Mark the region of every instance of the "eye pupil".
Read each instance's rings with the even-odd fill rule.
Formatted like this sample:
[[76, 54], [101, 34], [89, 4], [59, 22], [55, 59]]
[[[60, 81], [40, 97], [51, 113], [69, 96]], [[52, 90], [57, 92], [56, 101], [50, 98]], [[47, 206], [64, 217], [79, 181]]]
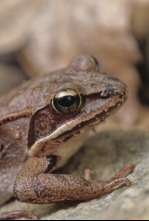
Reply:
[[76, 97], [72, 96], [64, 96], [66, 97], [59, 98], [58, 101], [57, 101], [60, 106], [65, 107], [71, 107], [76, 101]]

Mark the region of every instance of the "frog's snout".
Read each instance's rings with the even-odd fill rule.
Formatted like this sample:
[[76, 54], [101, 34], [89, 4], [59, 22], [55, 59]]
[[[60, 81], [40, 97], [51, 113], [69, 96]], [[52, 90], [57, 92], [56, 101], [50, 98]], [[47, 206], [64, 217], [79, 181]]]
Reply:
[[114, 77], [108, 77], [107, 80], [108, 78], [108, 83], [105, 90], [103, 91], [102, 91], [101, 95], [104, 96], [106, 97], [104, 98], [111, 96], [119, 96], [119, 97], [124, 99], [125, 100], [127, 99], [129, 91], [128, 92], [128, 88], [126, 84], [120, 80]]

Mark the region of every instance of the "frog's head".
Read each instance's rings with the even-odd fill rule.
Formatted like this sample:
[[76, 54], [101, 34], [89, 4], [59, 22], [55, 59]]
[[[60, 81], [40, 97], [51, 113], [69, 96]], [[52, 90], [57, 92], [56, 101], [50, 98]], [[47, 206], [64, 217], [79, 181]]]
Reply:
[[36, 155], [38, 149], [42, 150], [44, 155], [43, 149], [48, 145], [59, 145], [69, 140], [69, 141], [83, 131], [98, 124], [110, 115], [117, 111], [126, 100], [128, 92], [127, 86], [117, 78], [109, 77], [106, 74], [100, 73], [98, 61], [94, 57], [86, 55], [82, 55], [73, 59], [73, 60], [67, 69], [47, 75], [47, 78], [43, 79], [47, 82], [47, 85], [51, 85], [51, 94], [47, 98], [47, 104], [41, 109], [36, 112], [32, 118], [30, 125], [29, 136], [29, 146], [31, 155]]

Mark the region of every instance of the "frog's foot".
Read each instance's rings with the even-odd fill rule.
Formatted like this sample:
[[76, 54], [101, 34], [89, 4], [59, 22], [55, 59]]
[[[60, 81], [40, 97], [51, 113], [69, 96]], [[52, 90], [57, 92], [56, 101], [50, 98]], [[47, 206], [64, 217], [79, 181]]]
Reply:
[[124, 176], [127, 171], [130, 170], [133, 172], [135, 168], [135, 165], [131, 164], [128, 164], [124, 165], [122, 169], [117, 173], [112, 178], [105, 182], [103, 182], [103, 194], [106, 193], [110, 192], [114, 189], [113, 188], [119, 185], [124, 183], [125, 184], [128, 186], [132, 185], [131, 184], [130, 180], [129, 180], [126, 178]]
[[31, 212], [25, 211], [13, 211], [15, 212], [11, 212], [0, 214], [0, 220], [9, 220], [23, 218], [28, 218], [34, 220], [39, 220], [39, 218]]

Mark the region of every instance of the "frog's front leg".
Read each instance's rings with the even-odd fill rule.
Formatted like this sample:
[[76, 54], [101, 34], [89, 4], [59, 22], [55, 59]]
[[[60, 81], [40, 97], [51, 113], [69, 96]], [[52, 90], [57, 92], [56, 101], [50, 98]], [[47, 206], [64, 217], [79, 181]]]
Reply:
[[49, 174], [49, 170], [51, 172], [50, 160], [47, 158], [29, 158], [23, 167], [20, 171], [16, 179], [14, 188], [14, 192], [17, 199], [22, 202], [40, 204], [46, 204], [55, 202], [66, 201], [66, 200], [70, 201], [87, 200], [95, 198], [102, 194], [107, 193], [112, 191], [114, 187], [122, 183], [127, 184], [125, 185], [130, 185], [130, 181], [123, 177], [125, 172], [129, 169], [133, 171], [135, 167], [134, 165], [125, 165], [120, 172], [119, 172], [112, 178], [108, 181], [104, 182], [100, 181], [92, 181], [77, 177], [69, 175], [65, 175]]

